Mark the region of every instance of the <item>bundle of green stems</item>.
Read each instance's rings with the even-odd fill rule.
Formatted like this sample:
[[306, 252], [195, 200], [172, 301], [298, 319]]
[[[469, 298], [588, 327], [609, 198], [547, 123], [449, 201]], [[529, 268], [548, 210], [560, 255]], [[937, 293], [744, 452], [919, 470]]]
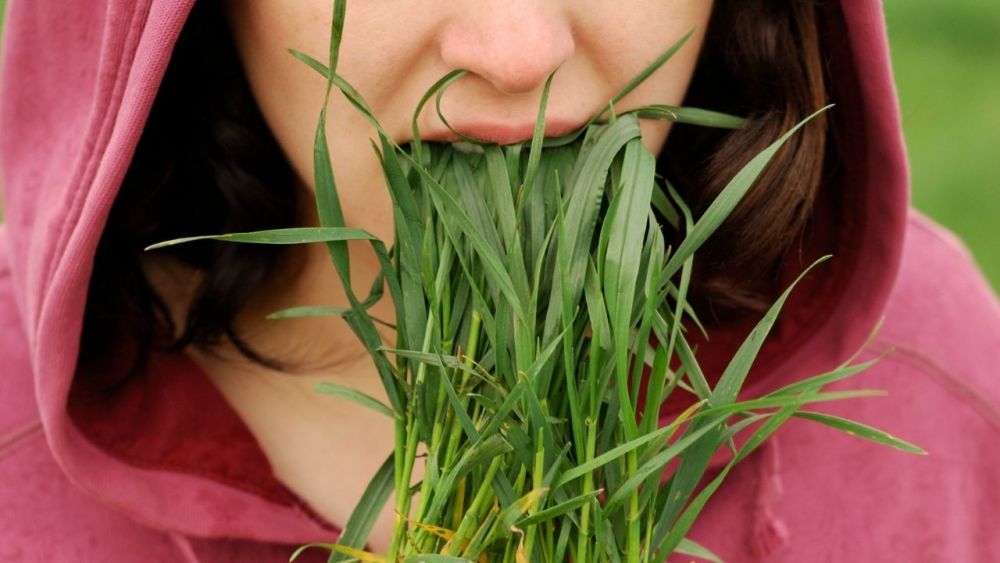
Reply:
[[[676, 552], [718, 560], [708, 549], [685, 537], [702, 508], [732, 468], [793, 415], [908, 451], [921, 451], [874, 428], [802, 408], [810, 403], [872, 395], [874, 391], [823, 392], [824, 385], [856, 374], [872, 363], [848, 363], [748, 401], [736, 401], [749, 369], [794, 284], [780, 295], [732, 358], [714, 387], [709, 385], [688, 342], [690, 330], [703, 330], [687, 299], [696, 250], [718, 228], [780, 147], [808, 118], [751, 160], [696, 220], [671, 185], [656, 174], [656, 158], [642, 143], [638, 119], [663, 119], [710, 127], [739, 128], [741, 118], [699, 109], [655, 105], [616, 114], [615, 105], [684, 44], [683, 37], [624, 88], [585, 128], [557, 140], [542, 137], [550, 77], [541, 100], [533, 140], [504, 147], [471, 139], [456, 144], [422, 143], [415, 118], [433, 98], [439, 112], [442, 93], [465, 73], [452, 71], [429, 90], [414, 113], [414, 142], [401, 147], [386, 134], [360, 94], [335, 72], [346, 3], [336, 0], [329, 59], [325, 64], [296, 50], [291, 53], [327, 78], [327, 95], [339, 90], [378, 130], [377, 150], [393, 202], [395, 234], [391, 245], [344, 223], [326, 140], [326, 105], [321, 109], [315, 143], [316, 202], [321, 226], [181, 239], [169, 244], [204, 238], [267, 244], [326, 243], [349, 300], [344, 308], [308, 307], [278, 312], [277, 317], [325, 314], [341, 315], [371, 354], [390, 404], [336, 384], [323, 384], [318, 390], [374, 408], [395, 420], [395, 447], [372, 480], [337, 543], [305, 545], [329, 549], [331, 561], [660, 562]], [[347, 240], [368, 240], [383, 269], [366, 296], [360, 295], [351, 284]], [[364, 552], [371, 528], [393, 492], [397, 520], [387, 554]], [[386, 294], [394, 304], [396, 340], [392, 349], [383, 344], [368, 309]], [[674, 420], [661, 419], [661, 404], [679, 388], [699, 398]], [[704, 488], [697, 487], [714, 452], [728, 445], [734, 457]], [[410, 486], [416, 463], [423, 463], [423, 479]], [[733, 436], [745, 429], [750, 435], [737, 449]], [[667, 476], [665, 466], [677, 457], [677, 469]]]

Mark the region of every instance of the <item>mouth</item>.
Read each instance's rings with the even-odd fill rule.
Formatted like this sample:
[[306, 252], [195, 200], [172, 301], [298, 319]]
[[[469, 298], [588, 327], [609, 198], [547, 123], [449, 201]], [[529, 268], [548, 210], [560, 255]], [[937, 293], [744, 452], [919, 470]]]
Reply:
[[[502, 123], [502, 122], [469, 121], [450, 124], [454, 130], [476, 141], [503, 145], [507, 145], [531, 140], [534, 134], [535, 122]], [[544, 136], [548, 138], [561, 137], [572, 133], [585, 125], [586, 121], [555, 119], [547, 119], [545, 125]], [[454, 143], [459, 143], [466, 140], [442, 124], [421, 135], [421, 140]]]

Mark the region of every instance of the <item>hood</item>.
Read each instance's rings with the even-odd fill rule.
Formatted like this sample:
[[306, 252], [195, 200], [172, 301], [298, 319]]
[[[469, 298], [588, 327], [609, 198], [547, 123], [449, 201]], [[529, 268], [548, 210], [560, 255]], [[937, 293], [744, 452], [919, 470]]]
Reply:
[[[76, 419], [68, 416], [68, 397], [76, 370], [86, 294], [96, 248], [110, 208], [129, 165], [175, 43], [194, 0], [12, 0], [6, 17], [0, 79], [0, 146], [6, 242], [15, 294], [30, 350], [37, 402], [48, 445], [63, 471], [79, 488], [154, 528], [201, 537], [241, 537], [289, 544], [331, 539], [338, 529], [317, 517], [275, 478], [249, 431], [192, 362], [182, 357], [155, 356], [153, 372], [144, 385], [125, 388], [114, 404]], [[843, 1], [840, 14], [826, 19], [823, 33], [834, 41], [825, 54], [831, 68], [830, 99], [837, 105], [829, 116], [842, 133], [836, 183], [826, 186], [817, 205], [829, 210], [807, 241], [801, 263], [789, 263], [790, 278], [821, 253], [836, 255], [795, 292], [749, 378], [743, 395], [757, 395], [790, 379], [816, 374], [842, 362], [860, 347], [883, 312], [899, 266], [908, 201], [908, 179], [881, 4], [876, 0]], [[717, 373], [746, 331], [738, 327], [715, 335], [702, 349], [708, 375]]]
[[5, 23], [0, 98], [0, 156], [3, 166], [6, 241], [15, 294], [31, 353], [37, 402], [49, 449], [70, 480], [86, 492], [151, 527], [197, 536], [240, 537], [287, 543], [329, 540], [334, 529], [309, 513], [308, 509], [274, 479], [266, 460], [249, 431], [205, 378], [200, 378], [176, 358], [157, 357], [145, 384], [125, 386], [112, 405], [84, 413], [85, 429], [68, 416], [67, 401], [76, 370], [86, 293], [95, 251], [111, 205], [126, 172], [178, 36], [193, 4], [193, 0], [16, 1], [10, 3]]

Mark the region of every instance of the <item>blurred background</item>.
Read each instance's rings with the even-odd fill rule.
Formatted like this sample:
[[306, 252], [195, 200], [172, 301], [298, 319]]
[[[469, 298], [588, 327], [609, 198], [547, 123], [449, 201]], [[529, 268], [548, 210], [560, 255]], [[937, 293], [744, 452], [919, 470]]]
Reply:
[[[914, 205], [926, 214], [955, 232], [967, 244], [994, 288], [1000, 288], [1000, 0], [885, 0], [885, 9], [911, 167]], [[0, 0], [1, 15], [6, 1]]]
[[912, 175], [913, 201], [917, 208], [955, 232], [965, 241], [995, 289], [1000, 289], [1000, 0], [885, 0], [885, 9]]

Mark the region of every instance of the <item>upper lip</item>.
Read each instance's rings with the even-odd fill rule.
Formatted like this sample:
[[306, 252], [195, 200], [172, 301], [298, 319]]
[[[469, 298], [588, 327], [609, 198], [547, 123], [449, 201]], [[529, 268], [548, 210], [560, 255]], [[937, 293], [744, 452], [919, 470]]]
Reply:
[[[454, 122], [449, 121], [453, 129], [467, 136], [477, 140], [499, 144], [510, 144], [530, 140], [533, 136], [535, 128], [535, 122], [463, 121]], [[545, 126], [545, 137], [558, 137], [566, 135], [580, 128], [586, 122], [561, 119], [546, 119]], [[433, 141], [456, 142], [462, 140], [460, 136], [450, 130], [442, 124], [420, 135], [422, 140]]]

